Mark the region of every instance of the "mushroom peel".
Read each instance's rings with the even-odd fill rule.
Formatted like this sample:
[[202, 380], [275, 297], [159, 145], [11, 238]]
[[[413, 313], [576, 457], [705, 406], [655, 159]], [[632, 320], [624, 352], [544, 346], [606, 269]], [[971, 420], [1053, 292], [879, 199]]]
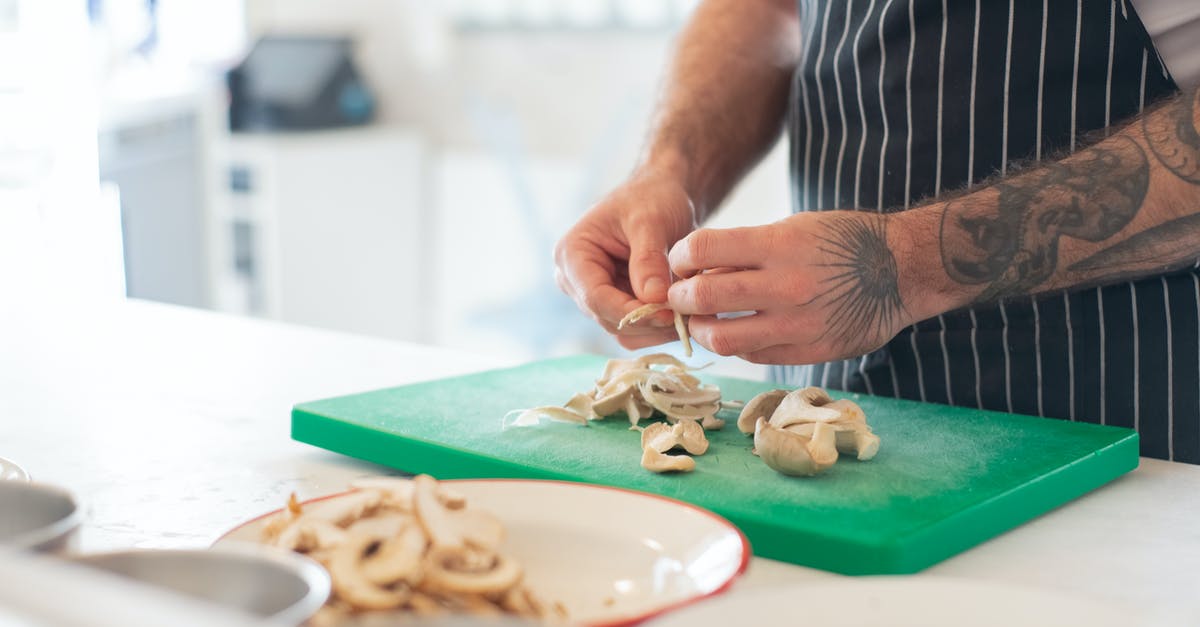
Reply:
[[[653, 303], [641, 306], [630, 312], [618, 322], [617, 330], [622, 330], [625, 326], [637, 323], [643, 318], [656, 312], [670, 309], [666, 303]], [[684, 349], [685, 356], [691, 357], [693, 353], [688, 330], [686, 317], [677, 311], [673, 312], [675, 329]]]
[[835, 429], [824, 423], [815, 423], [812, 438], [772, 426], [765, 418], [760, 418], [756, 424], [754, 440], [757, 453], [769, 467], [783, 474], [791, 476], [812, 476], [832, 466], [837, 460]]
[[672, 472], [689, 472], [695, 469], [695, 460], [687, 455], [667, 455], [656, 450], [652, 447], [645, 447], [643, 451], [641, 466], [646, 469], [657, 473]]
[[743, 434], [750, 435], [754, 434], [756, 421], [761, 417], [770, 418], [787, 394], [788, 390], [776, 389], [758, 394], [745, 404], [740, 413], [737, 422], [737, 427]]

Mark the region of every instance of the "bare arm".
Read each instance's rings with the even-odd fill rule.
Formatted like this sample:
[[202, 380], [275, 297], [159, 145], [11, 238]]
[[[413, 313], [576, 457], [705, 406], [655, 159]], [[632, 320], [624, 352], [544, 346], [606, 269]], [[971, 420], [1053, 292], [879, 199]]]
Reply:
[[678, 46], [667, 76], [644, 160], [644, 166], [662, 169], [679, 177], [696, 206], [699, 222], [715, 208], [742, 176], [759, 161], [779, 137], [786, 114], [791, 77], [799, 57], [799, 26], [795, 0], [707, 0], [701, 4], [680, 36]]
[[[909, 324], [968, 305], [1056, 290], [1095, 286], [1187, 267], [1200, 259], [1200, 90], [1175, 96], [1100, 142], [1062, 160], [1045, 162], [952, 199], [938, 200], [912, 210], [884, 215], [858, 211], [801, 213], [767, 226], [695, 231], [670, 250], [671, 268], [682, 279], [670, 287], [669, 302], [676, 311], [692, 315], [690, 328], [695, 340], [716, 352], [766, 363], [809, 363], [860, 355], [880, 346]], [[728, 319], [714, 318], [712, 313], [754, 310], [758, 315]], [[715, 274], [702, 271], [722, 267], [741, 268], [736, 272]]]
[[680, 36], [642, 158], [628, 179], [587, 212], [559, 241], [555, 249], [556, 279], [561, 289], [628, 349], [663, 343], [674, 337], [670, 315], [665, 312], [618, 332], [617, 321], [643, 303], [664, 303], [671, 280], [666, 253], [673, 244], [696, 228], [779, 137], [786, 113], [791, 74], [797, 61], [800, 29], [794, 0], [705, 0]]
[[936, 304], [937, 309], [1061, 289], [1093, 286], [1160, 273], [1192, 265], [1200, 258], [1200, 91], [1192, 91], [1169, 99], [1108, 138], [1061, 161], [1045, 164], [949, 202], [940, 202], [895, 216], [896, 227], [915, 236], [913, 246], [942, 252], [932, 263], [915, 262], [907, 278], [910, 286], [924, 285], [925, 300]]

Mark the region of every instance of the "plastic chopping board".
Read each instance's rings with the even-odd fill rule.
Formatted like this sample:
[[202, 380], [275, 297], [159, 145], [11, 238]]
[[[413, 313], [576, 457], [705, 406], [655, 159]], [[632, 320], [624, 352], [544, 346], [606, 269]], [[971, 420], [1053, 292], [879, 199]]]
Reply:
[[[292, 412], [293, 439], [412, 473], [427, 473], [440, 478], [516, 478], [557, 479], [610, 485], [660, 494], [714, 510], [742, 528], [757, 555], [846, 574], [912, 573], [969, 548], [1067, 502], [1138, 466], [1138, 435], [1129, 429], [854, 395], [883, 444], [875, 459], [863, 462], [844, 456], [832, 469], [814, 478], [789, 478], [776, 473], [751, 454], [752, 439], [735, 429], [736, 410], [720, 414], [730, 423], [721, 431], [710, 432], [711, 448], [688, 474], [657, 475], [640, 468], [640, 437], [622, 413], [586, 426], [555, 422], [526, 427], [506, 427], [503, 418], [512, 409], [565, 403], [574, 393], [590, 390], [606, 359], [596, 356], [578, 356], [300, 404]], [[768, 383], [704, 376], [700, 378], [719, 385], [725, 400], [745, 400], [774, 386]]]

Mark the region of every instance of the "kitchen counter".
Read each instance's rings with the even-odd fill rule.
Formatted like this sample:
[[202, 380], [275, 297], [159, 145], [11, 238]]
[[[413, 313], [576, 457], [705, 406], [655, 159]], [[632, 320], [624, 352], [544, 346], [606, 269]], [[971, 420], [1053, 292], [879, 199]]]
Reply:
[[[235, 524], [280, 506], [293, 490], [303, 498], [337, 491], [354, 477], [388, 470], [289, 440], [289, 409], [296, 402], [511, 365], [505, 360], [442, 349], [361, 337], [130, 300], [97, 307], [62, 302], [0, 307], [0, 455], [21, 463], [36, 479], [69, 487], [84, 498], [89, 513], [79, 543], [83, 552], [125, 547], [204, 547]], [[1168, 612], [1200, 621], [1200, 467], [1143, 458], [1139, 469], [1111, 484], [921, 573], [1051, 589]], [[757, 558], [729, 595], [778, 584], [834, 579], [837, 575]]]

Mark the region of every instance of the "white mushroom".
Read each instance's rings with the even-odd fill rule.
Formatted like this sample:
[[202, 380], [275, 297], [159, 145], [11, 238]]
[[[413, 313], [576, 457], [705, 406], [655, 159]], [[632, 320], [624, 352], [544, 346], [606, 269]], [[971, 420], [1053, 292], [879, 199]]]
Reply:
[[837, 461], [838, 453], [836, 447], [835, 429], [824, 423], [815, 423], [813, 437], [808, 437], [773, 426], [764, 418], [760, 418], [756, 424], [754, 440], [757, 453], [769, 467], [783, 474], [793, 476], [812, 476], [830, 467]]
[[769, 419], [788, 392], [782, 389], [776, 389], [758, 394], [746, 403], [739, 415], [737, 422], [737, 427], [743, 434], [752, 435], [755, 430], [755, 425], [758, 419], [764, 417]]
[[812, 435], [817, 424], [826, 424], [835, 431], [836, 447], [839, 453], [854, 455], [859, 461], [866, 461], [872, 459], [878, 451], [880, 444], [880, 439], [872, 432], [865, 422], [799, 423], [790, 425], [784, 430], [808, 437]]
[[288, 527], [281, 531], [275, 539], [269, 542], [273, 546], [304, 553], [336, 547], [343, 543], [346, 538], [346, 532], [342, 528], [327, 520], [319, 519], [299, 518]]
[[823, 389], [815, 387], [807, 387], [788, 393], [781, 401], [769, 419], [772, 425], [778, 428], [784, 428], [791, 424], [803, 422], [830, 422], [839, 419], [841, 412], [837, 409], [826, 407], [832, 400]]

